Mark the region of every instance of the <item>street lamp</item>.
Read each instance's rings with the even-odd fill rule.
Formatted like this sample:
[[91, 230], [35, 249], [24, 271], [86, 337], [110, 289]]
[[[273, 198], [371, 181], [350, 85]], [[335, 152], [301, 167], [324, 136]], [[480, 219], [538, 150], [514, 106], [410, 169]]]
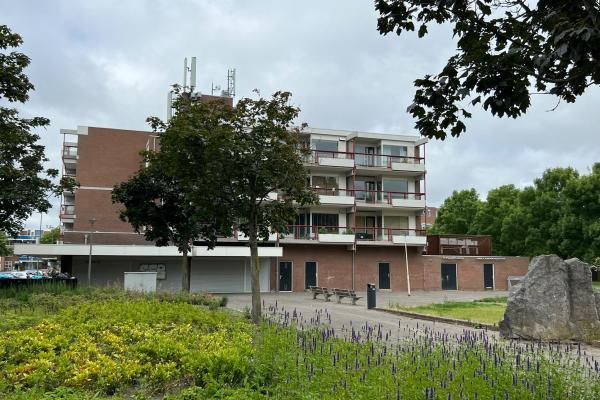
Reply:
[[94, 232], [93, 228], [96, 221], [96, 217], [91, 217], [89, 220], [91, 227], [89, 237], [89, 250], [88, 267], [88, 271], [87, 278], [88, 286], [91, 286], [91, 282], [92, 260], [92, 252], [93, 232]]

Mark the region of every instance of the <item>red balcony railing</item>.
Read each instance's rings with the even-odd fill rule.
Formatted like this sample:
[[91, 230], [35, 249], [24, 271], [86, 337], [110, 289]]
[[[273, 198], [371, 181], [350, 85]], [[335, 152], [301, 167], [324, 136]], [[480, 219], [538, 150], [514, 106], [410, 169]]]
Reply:
[[386, 168], [391, 169], [394, 162], [398, 163], [417, 164], [424, 164], [424, 157], [399, 156], [378, 154], [360, 153], [354, 153], [355, 164], [356, 166], [367, 167], [371, 167]]
[[426, 236], [426, 231], [419, 229], [397, 228], [373, 227], [355, 227], [355, 235], [357, 240], [378, 241], [392, 241], [392, 236]]
[[374, 204], [392, 204], [392, 199], [403, 199], [420, 200], [424, 199], [425, 193], [417, 192], [407, 192], [387, 191], [352, 189], [351, 191], [357, 202], [362, 202]]
[[307, 155], [304, 159], [305, 163], [315, 164], [319, 164], [319, 159], [324, 158], [347, 159], [354, 159], [354, 153], [347, 152], [333, 151], [315, 150], [311, 150], [311, 154]]
[[352, 189], [329, 188], [316, 187], [312, 187], [313, 191], [318, 194], [320, 195], [335, 196], [350, 196], [350, 197], [354, 195], [354, 190]]
[[334, 151], [316, 150], [312, 149], [310, 155], [305, 156], [304, 162], [311, 164], [319, 164], [319, 159], [323, 158], [346, 159], [355, 159], [355, 165], [359, 167], [374, 167], [392, 169], [392, 163], [419, 164], [425, 164], [425, 157], [401, 156], [364, 153], [350, 152]]
[[288, 225], [287, 232], [281, 234], [283, 238], [288, 239], [315, 240], [319, 240], [319, 234], [343, 234], [345, 233], [352, 234], [354, 230], [348, 230], [348, 228], [344, 226], [328, 226], [306, 225]]

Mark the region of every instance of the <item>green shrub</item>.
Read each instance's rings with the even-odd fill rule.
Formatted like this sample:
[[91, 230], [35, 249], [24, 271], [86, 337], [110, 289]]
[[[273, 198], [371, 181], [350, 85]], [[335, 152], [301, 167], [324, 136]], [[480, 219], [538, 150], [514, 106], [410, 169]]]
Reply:
[[76, 307], [67, 307], [36, 325], [19, 331], [5, 331], [0, 339], [0, 358], [2, 365], [0, 372], [0, 387], [6, 391], [39, 388], [51, 391], [63, 386], [77, 389], [98, 390], [109, 395], [130, 386], [144, 386], [155, 390], [182, 379], [203, 384], [207, 382], [234, 385], [251, 372], [250, 357], [252, 353], [250, 324], [231, 317], [228, 313], [211, 311], [186, 303], [141, 298], [133, 300], [114, 300], [92, 303], [83, 303]]

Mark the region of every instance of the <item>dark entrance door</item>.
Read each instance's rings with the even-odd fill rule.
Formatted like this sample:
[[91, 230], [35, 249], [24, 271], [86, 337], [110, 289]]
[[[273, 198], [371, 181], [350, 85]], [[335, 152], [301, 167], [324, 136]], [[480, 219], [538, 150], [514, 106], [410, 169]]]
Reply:
[[442, 264], [441, 267], [442, 289], [445, 290], [457, 290], [456, 271], [456, 264]]
[[493, 289], [494, 283], [494, 276], [493, 278], [494, 273], [493, 268], [494, 270], [493, 264], [484, 264], [484, 288], [487, 289]]
[[389, 263], [379, 263], [379, 289], [390, 289], [390, 268]]
[[307, 289], [311, 286], [317, 286], [317, 263], [315, 262], [306, 262], [305, 265], [305, 289]]
[[288, 261], [283, 261], [279, 263], [279, 291], [292, 291], [292, 262]]

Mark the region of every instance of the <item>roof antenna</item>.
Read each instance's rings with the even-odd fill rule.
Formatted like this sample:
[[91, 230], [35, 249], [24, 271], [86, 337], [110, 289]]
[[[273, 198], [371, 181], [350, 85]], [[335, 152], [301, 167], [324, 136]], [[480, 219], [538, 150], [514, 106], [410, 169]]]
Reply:
[[184, 58], [184, 65], [183, 84], [183, 88], [184, 92], [187, 87], [187, 75], [189, 70], [188, 67], [188, 63], [187, 58], [188, 57]]
[[192, 57], [191, 60], [190, 79], [190, 93], [193, 94], [196, 86], [196, 57]]

